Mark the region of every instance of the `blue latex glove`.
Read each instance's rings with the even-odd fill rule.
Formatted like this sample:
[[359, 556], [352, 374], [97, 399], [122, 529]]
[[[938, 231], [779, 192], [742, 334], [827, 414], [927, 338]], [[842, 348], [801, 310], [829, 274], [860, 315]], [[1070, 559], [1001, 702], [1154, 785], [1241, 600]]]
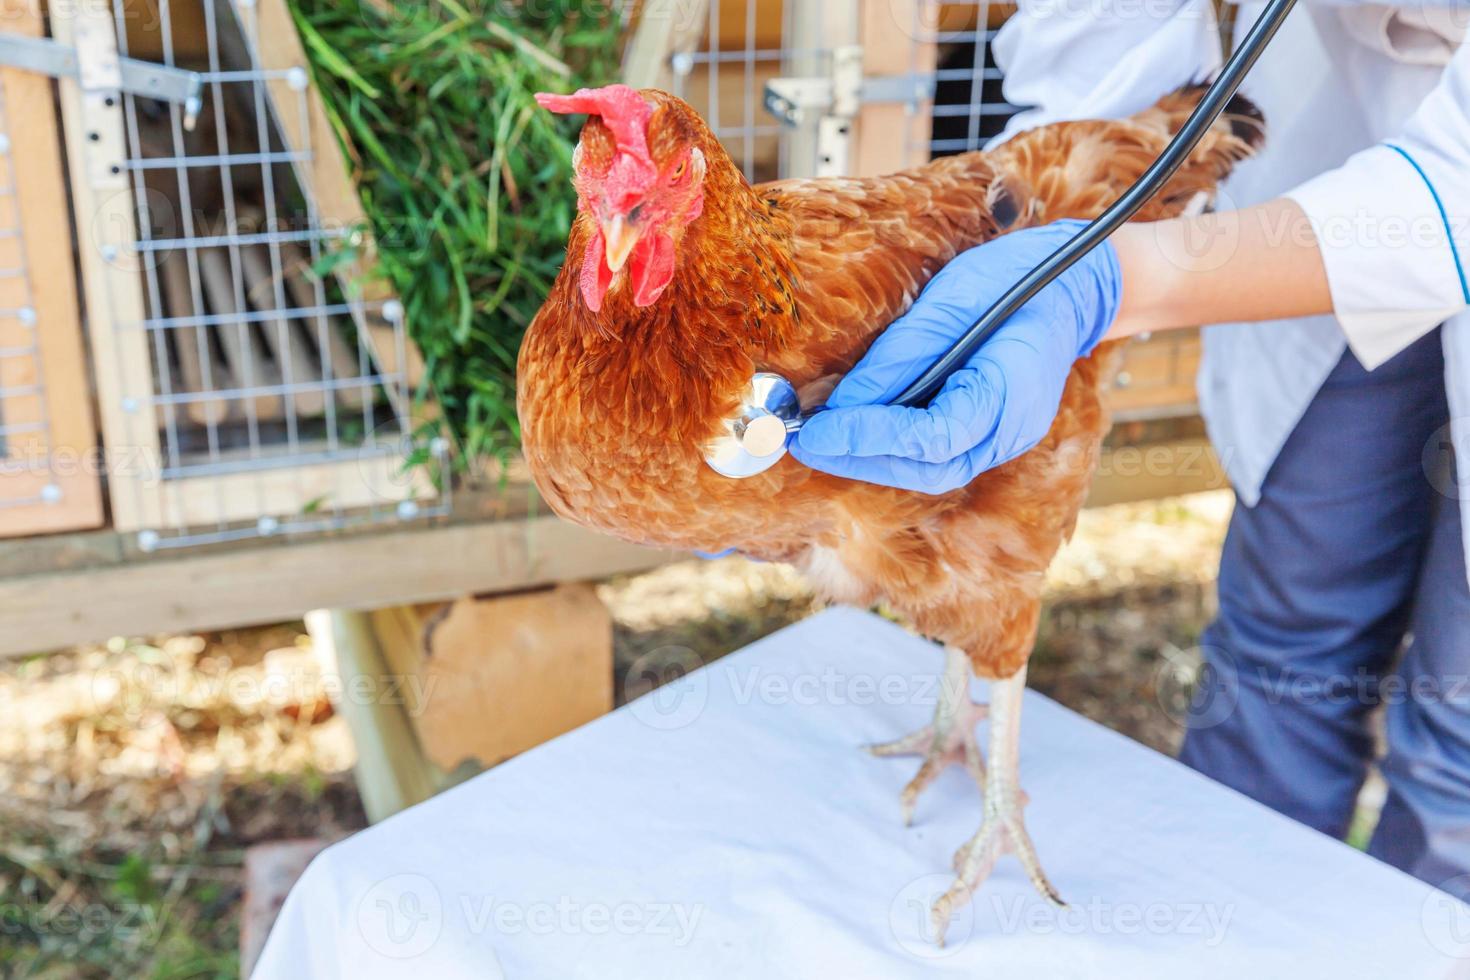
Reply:
[[1075, 234], [1086, 222], [1066, 220], [1008, 234], [959, 255], [933, 278], [911, 309], [880, 335], [866, 355], [836, 387], [826, 406], [804, 425], [790, 453], [810, 467], [844, 477], [930, 493], [942, 493], [964, 485], [980, 473], [1026, 452], [1043, 439], [1054, 419], [1072, 363], [1099, 343], [1116, 316], [1121, 296], [1121, 276], [1116, 252], [1109, 241], [1092, 250], [1013, 315], [945, 385], [926, 409], [886, 406], [944, 352], [1001, 294]]

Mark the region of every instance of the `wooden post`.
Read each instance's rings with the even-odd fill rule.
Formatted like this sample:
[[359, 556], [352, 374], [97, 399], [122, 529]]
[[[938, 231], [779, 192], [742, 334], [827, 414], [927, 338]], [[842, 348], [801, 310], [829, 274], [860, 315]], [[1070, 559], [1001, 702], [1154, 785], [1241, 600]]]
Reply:
[[325, 676], [333, 678], [334, 704], [351, 729], [358, 753], [356, 777], [369, 819], [376, 822], [470, 775], [599, 717], [613, 708], [612, 620], [590, 585], [573, 582], [552, 588], [485, 597], [466, 597], [446, 605], [398, 606], [365, 613], [321, 609], [307, 614], [306, 621]]
[[[794, 77], [816, 77], [830, 70], [830, 57], [819, 53], [824, 50], [859, 44], [857, 6], [848, 0], [823, 0], [819, 2], [788, 4], [785, 13], [787, 34], [783, 47], [794, 53], [783, 56], [782, 73]], [[787, 171], [781, 174], [782, 178], [815, 176], [818, 168], [818, 137], [816, 120], [787, 131]]]
[[[932, 0], [860, 0], [860, 40], [864, 50], [864, 77], [923, 75], [934, 73], [937, 60], [934, 18], [941, 7]], [[929, 159], [930, 112], [932, 103], [928, 100], [915, 104], [899, 102], [864, 103], [854, 124], [854, 176], [881, 175], [924, 163]]]
[[636, 25], [625, 51], [622, 74], [624, 83], [634, 88], [671, 88], [670, 58], [676, 53], [693, 51], [705, 35], [707, 26], [708, 0], [644, 0], [639, 11]]
[[400, 607], [376, 611], [371, 617], [387, 666], [395, 676], [413, 679], [405, 688], [409, 715], [427, 760], [444, 773], [471, 771], [495, 764], [605, 714], [613, 707], [612, 621], [590, 584], [570, 583], [547, 589], [485, 597], [467, 597], [443, 607]]
[[334, 705], [352, 731], [358, 758], [355, 772], [366, 815], [375, 823], [431, 796], [438, 788], [413, 731], [402, 695], [403, 678], [390, 672], [372, 630], [369, 614], [339, 610], [318, 610], [306, 614], [306, 624], [321, 664], [324, 678], [333, 678]]
[[[149, 403], [152, 395], [149, 332], [142, 329], [120, 329], [120, 325], [137, 325], [145, 321], [145, 307], [138, 262], [149, 259], [134, 252], [137, 237], [134, 196], [127, 171], [122, 166], [127, 154], [121, 107], [115, 93], [83, 90], [78, 78], [61, 78], [58, 85], [79, 244], [78, 250], [100, 418], [106, 447], [118, 464], [110, 469], [109, 492], [114, 526], [124, 530], [158, 526], [163, 522], [162, 495], [148, 486], [163, 464], [159, 436]], [[116, 58], [116, 40], [111, 10], [105, 4], [85, 2], [51, 5], [50, 18], [53, 37], [63, 45], [87, 47], [89, 59]]]

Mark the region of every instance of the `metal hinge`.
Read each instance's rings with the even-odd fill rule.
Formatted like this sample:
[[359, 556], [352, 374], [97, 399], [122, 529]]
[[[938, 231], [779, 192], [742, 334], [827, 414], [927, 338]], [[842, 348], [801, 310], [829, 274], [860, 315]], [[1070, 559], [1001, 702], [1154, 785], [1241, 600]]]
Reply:
[[764, 107], [787, 127], [814, 127], [816, 134], [816, 176], [835, 176], [848, 174], [851, 123], [863, 103], [900, 102], [916, 105], [932, 97], [934, 81], [933, 75], [900, 75], [865, 78], [863, 74], [863, 50], [859, 45], [833, 48], [830, 74], [825, 77], [782, 77], [768, 81], [764, 90]]
[[100, 56], [110, 60], [111, 64], [93, 64], [77, 50], [53, 40], [0, 32], [0, 65], [36, 72], [54, 77], [77, 78], [84, 91], [118, 91], [181, 104], [184, 112], [184, 128], [192, 129], [202, 105], [202, 77], [196, 72], [139, 60], [117, 57], [115, 53], [99, 52]]
[[863, 49], [859, 46], [842, 46], [832, 50], [830, 74], [825, 77], [786, 77], [772, 79], [766, 83], [763, 100], [766, 109], [784, 124], [793, 127], [807, 125], [825, 115], [851, 119], [857, 113], [862, 85]]
[[851, 118], [862, 103], [908, 103], [916, 105], [932, 98], [934, 83], [932, 76], [918, 75], [897, 75], [862, 78], [860, 72], [854, 83], [840, 84], [836, 72], [832, 78], [808, 77], [785, 77], [768, 80], [764, 93], [764, 107], [786, 126], [800, 126], [817, 116], [832, 114]]

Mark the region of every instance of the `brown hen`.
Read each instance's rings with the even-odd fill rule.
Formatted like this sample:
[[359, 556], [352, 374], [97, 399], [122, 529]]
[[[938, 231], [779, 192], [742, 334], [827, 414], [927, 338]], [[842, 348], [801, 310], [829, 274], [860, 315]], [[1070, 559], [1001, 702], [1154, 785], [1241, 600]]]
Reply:
[[[1020, 695], [1037, 627], [1044, 571], [1075, 525], [1109, 422], [1103, 396], [1118, 345], [1107, 343], [1074, 365], [1054, 424], [1039, 446], [957, 490], [935, 496], [845, 480], [809, 470], [789, 457], [760, 475], [738, 481], [715, 474], [701, 456], [757, 370], [785, 375], [812, 405], [860, 358], [875, 335], [910, 306], [931, 276], [957, 253], [1018, 227], [1096, 215], [1143, 172], [1198, 101], [1199, 89], [1181, 90], [1127, 121], [1062, 123], [1022, 134], [992, 152], [970, 153], [880, 178], [791, 180], [751, 186], [690, 106], [665, 92], [612, 87], [540, 99], [553, 111], [589, 113], [574, 158], [578, 206], [565, 265], [520, 349], [518, 404], [526, 459], [542, 496], [565, 519], [643, 544], [686, 549], [735, 548], [748, 556], [795, 564], [827, 599], [864, 606], [883, 602], [947, 650], [946, 683], [931, 726], [873, 751], [922, 755], [925, 762], [901, 795], [907, 819], [919, 794], [949, 762], [963, 764], [986, 795], [981, 829], [956, 857], [957, 881], [932, 909], [937, 935], [1006, 848], [1015, 851], [1042, 895], [1061, 901], [1044, 875], [1025, 831], [1017, 775]], [[1217, 183], [1260, 142], [1260, 116], [1238, 99], [1139, 218], [1165, 218], [1212, 194]], [[969, 672], [992, 680], [988, 772], [974, 738], [974, 723], [987, 712], [968, 698]]]

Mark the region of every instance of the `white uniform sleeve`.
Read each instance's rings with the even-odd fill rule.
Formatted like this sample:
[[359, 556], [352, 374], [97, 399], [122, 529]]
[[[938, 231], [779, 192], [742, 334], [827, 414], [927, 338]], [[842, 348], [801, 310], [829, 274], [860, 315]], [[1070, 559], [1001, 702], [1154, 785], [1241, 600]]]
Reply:
[[1335, 314], [1356, 357], [1371, 370], [1450, 317], [1470, 305], [1466, 258], [1470, 256], [1470, 48], [1460, 47], [1437, 85], [1410, 118], [1401, 135], [1353, 155], [1342, 166], [1310, 180], [1285, 195], [1299, 204], [1310, 220], [1323, 255]]
[[1024, 108], [1009, 123], [997, 142], [1030, 128], [1062, 120], [1088, 118], [1118, 118], [1145, 109], [1164, 94], [1188, 83], [1208, 80], [1221, 64], [1219, 33], [1210, 0], [1156, 0], [1147, 4], [1131, 0], [1021, 0], [1018, 10], [999, 31], [992, 45], [995, 59], [1004, 76], [1003, 91], [1008, 102]]

